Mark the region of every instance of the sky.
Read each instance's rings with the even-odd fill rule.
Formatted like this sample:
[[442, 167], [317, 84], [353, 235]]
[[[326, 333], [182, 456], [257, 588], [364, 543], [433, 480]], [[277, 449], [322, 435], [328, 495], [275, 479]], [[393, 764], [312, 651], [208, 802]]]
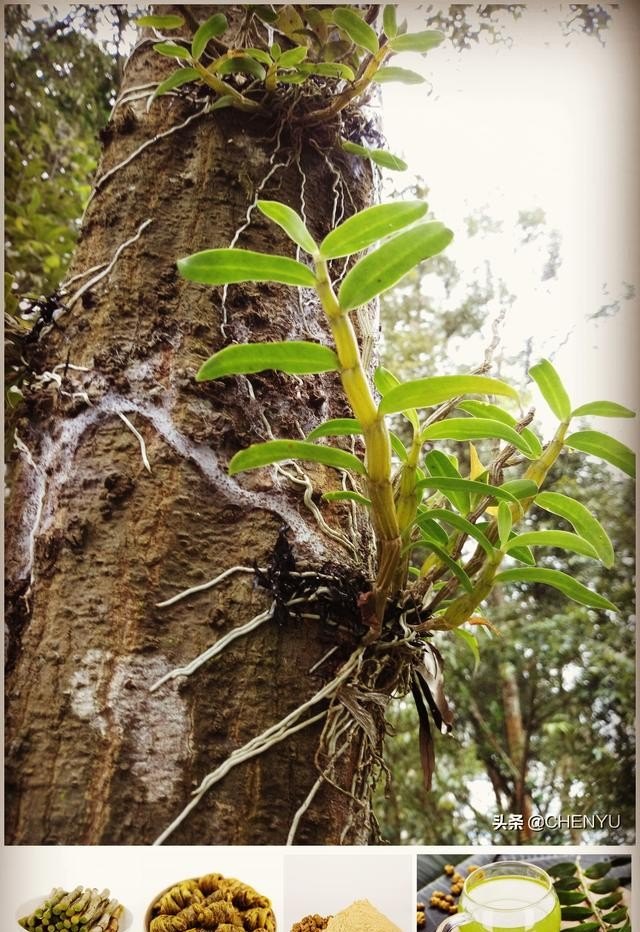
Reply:
[[[509, 43], [491, 44], [485, 40], [460, 53], [446, 43], [424, 56], [404, 55], [396, 63], [416, 70], [427, 78], [425, 85], [383, 85], [383, 126], [390, 150], [406, 159], [412, 172], [426, 180], [433, 214], [459, 234], [465, 228], [464, 218], [480, 208], [501, 222], [501, 232], [470, 238], [458, 235], [447, 252], [472, 278], [475, 269], [481, 274], [487, 258], [517, 297], [501, 329], [505, 353], [517, 353], [529, 336], [534, 336], [534, 357], [549, 356], [559, 369], [575, 405], [605, 397], [637, 408], [638, 298], [624, 299], [638, 287], [638, 192], [639, 137], [637, 133], [640, 20], [627, 6], [615, 13], [603, 46], [595, 37], [575, 33], [568, 42], [558, 23], [568, 15], [567, 5], [533, 3], [519, 20], [508, 19]], [[514, 225], [520, 210], [543, 209], [548, 226], [559, 233], [561, 263], [556, 278], [542, 283], [533, 249], [520, 247]], [[634, 422], [594, 419], [593, 426], [614, 433], [627, 443], [635, 442]], [[467, 341], [460, 348], [459, 368], [476, 364], [486, 341]], [[424, 27], [424, 8], [402, 2], [400, 8], [408, 18], [410, 32]], [[588, 318], [621, 298], [617, 313]]]

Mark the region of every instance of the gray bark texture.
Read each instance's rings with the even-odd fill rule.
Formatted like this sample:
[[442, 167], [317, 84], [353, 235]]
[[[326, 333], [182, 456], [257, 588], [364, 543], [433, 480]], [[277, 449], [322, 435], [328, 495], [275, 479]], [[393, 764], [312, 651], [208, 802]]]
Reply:
[[[209, 113], [151, 144], [111, 176], [105, 175], [146, 142], [185, 121], [202, 106], [184, 96], [166, 96], [146, 110], [146, 98], [120, 103], [103, 134], [103, 157], [70, 275], [111, 261], [119, 247], [151, 221], [119, 255], [109, 274], [91, 287], [30, 350], [33, 372], [12, 469], [12, 493], [7, 512], [8, 616], [6, 838], [8, 844], [150, 844], [187, 804], [196, 785], [236, 749], [290, 712], [332, 678], [359, 638], [352, 605], [337, 594], [332, 615], [318, 620], [279, 615], [235, 643], [188, 678], [173, 679], [152, 694], [148, 686], [175, 667], [187, 663], [230, 630], [268, 608], [275, 595], [248, 573], [233, 575], [218, 586], [161, 609], [156, 604], [237, 564], [273, 567], [272, 580], [290, 550], [298, 568], [336, 566], [348, 576], [366, 573], [372, 544], [369, 526], [356, 527], [358, 556], [322, 531], [303, 499], [304, 488], [269, 468], [229, 478], [225, 469], [234, 452], [269, 436], [299, 438], [324, 418], [347, 415], [337, 375], [290, 377], [269, 373], [196, 384], [194, 375], [206, 357], [230, 342], [307, 339], [329, 342], [320, 310], [306, 291], [270, 284], [228, 287], [223, 329], [223, 289], [186, 283], [177, 272], [176, 259], [206, 248], [230, 245], [257, 193], [304, 211], [313, 235], [326, 236], [334, 209], [347, 215], [372, 201], [374, 182], [369, 164], [339, 152], [334, 125], [297, 130], [276, 110], [250, 116], [231, 109]], [[283, 844], [293, 818], [326, 761], [316, 759], [321, 726], [316, 724], [237, 767], [210, 791], [170, 838], [173, 844]], [[298, 844], [361, 843], [370, 840], [370, 816], [365, 789], [371, 773], [362, 763], [363, 730], [355, 729], [333, 777], [363, 802], [325, 783], [301, 820], [295, 840]], [[146, 43], [136, 48], [126, 68], [121, 92], [165, 77], [171, 66]], [[295, 255], [281, 230], [255, 211], [237, 246]], [[339, 486], [335, 471], [309, 467], [314, 501], [331, 527], [347, 533], [346, 507], [322, 503], [319, 492]], [[151, 472], [144, 467], [139, 441], [119, 415], [124, 415], [144, 439]], [[337, 643], [339, 648], [313, 674], [307, 671]], [[34, 378], [55, 371], [59, 381]], [[70, 285], [68, 297], [91, 276]]]

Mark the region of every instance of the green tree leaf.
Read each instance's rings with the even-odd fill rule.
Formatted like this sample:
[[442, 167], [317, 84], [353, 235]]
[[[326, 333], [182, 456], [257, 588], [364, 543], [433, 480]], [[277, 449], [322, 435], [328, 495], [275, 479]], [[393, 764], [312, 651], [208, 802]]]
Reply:
[[229, 474], [234, 475], [240, 472], [291, 459], [315, 462], [362, 475], [366, 473], [363, 462], [352, 454], [334, 447], [324, 446], [298, 440], [274, 440], [253, 445], [235, 455], [229, 465]]
[[293, 241], [308, 253], [313, 254], [318, 253], [318, 247], [302, 219], [295, 210], [278, 201], [258, 200], [256, 205], [262, 213], [281, 227]]
[[425, 78], [417, 72], [405, 68], [387, 66], [379, 69], [374, 75], [373, 80], [378, 83], [397, 82], [409, 85], [415, 85], [425, 83]]
[[431, 488], [438, 491], [463, 491], [512, 503], [518, 502], [509, 492], [504, 491], [502, 487], [489, 485], [478, 481], [461, 478], [445, 477], [435, 477], [431, 476], [419, 481], [415, 486], [419, 489]]
[[191, 57], [190, 52], [182, 46], [172, 42], [162, 42], [154, 44], [153, 48], [157, 52], [165, 56], [177, 58], [190, 61]]
[[443, 42], [445, 37], [442, 32], [435, 30], [430, 30], [417, 33], [400, 35], [391, 39], [388, 44], [391, 49], [396, 52], [412, 52], [425, 53], [438, 46]]
[[620, 884], [619, 878], [613, 876], [611, 877], [605, 877], [596, 881], [590, 885], [590, 891], [597, 894], [607, 894], [612, 892], [618, 888]]
[[422, 435], [423, 440], [446, 439], [464, 441], [482, 439], [500, 439], [504, 440], [519, 450], [528, 458], [533, 458], [532, 452], [521, 436], [514, 430], [507, 425], [490, 419], [472, 418], [465, 418], [461, 419], [449, 419], [431, 425], [423, 430]]
[[257, 282], [270, 281], [305, 287], [313, 287], [315, 283], [313, 272], [303, 264], [287, 257], [262, 253], [241, 249], [220, 248], [201, 251], [185, 258], [178, 260], [177, 264], [181, 274], [185, 279], [203, 284], [220, 285], [253, 281]]
[[593, 416], [631, 418], [635, 417], [636, 413], [632, 410], [624, 406], [614, 402], [604, 401], [595, 401], [581, 406], [573, 410], [571, 414], [572, 417], [585, 416]]
[[200, 76], [196, 69], [188, 67], [179, 68], [171, 74], [163, 81], [159, 84], [153, 93], [152, 99], [162, 95], [188, 82], [199, 80]]
[[[627, 908], [623, 906], [606, 914], [602, 918], [607, 925], [615, 925], [627, 917], [628, 913]], [[597, 906], [601, 906], [599, 902]]]
[[556, 370], [548, 360], [543, 359], [529, 370], [530, 375], [536, 383], [549, 407], [560, 421], [567, 421], [571, 415], [571, 403], [568, 395]]
[[396, 7], [390, 4], [383, 7], [383, 29], [385, 34], [389, 39], [394, 38], [397, 34], [397, 26]]
[[210, 39], [218, 36], [222, 34], [226, 31], [228, 24], [226, 16], [221, 13], [216, 13], [199, 26], [193, 37], [191, 50], [193, 58], [196, 60], [200, 59]]
[[136, 20], [136, 25], [140, 27], [156, 28], [161, 30], [166, 29], [174, 29], [181, 28], [185, 22], [184, 18], [180, 15], [151, 15], [141, 17]]
[[536, 504], [540, 507], [549, 512], [565, 519], [572, 525], [577, 534], [587, 541], [594, 549], [600, 560], [608, 569], [614, 565], [614, 553], [612, 544], [606, 532], [602, 526], [585, 505], [568, 496], [561, 493], [542, 491], [536, 497]]
[[423, 522], [425, 518], [438, 520], [444, 523], [448, 523], [453, 527], [476, 540], [489, 556], [492, 556], [494, 552], [494, 547], [481, 529], [460, 515], [444, 509], [428, 509], [421, 515], [416, 518], [415, 522], [418, 526], [423, 527]]
[[[591, 880], [595, 880], [600, 879], [610, 873], [612, 866], [611, 861], [604, 861], [602, 862], [598, 862], [586, 868], [583, 872], [585, 876]], [[615, 903], [611, 903], [610, 905], [615, 905]]]
[[215, 379], [230, 375], [248, 374], [270, 369], [284, 372], [288, 374], [304, 374], [334, 371], [339, 368], [339, 361], [334, 351], [326, 346], [306, 341], [289, 341], [285, 342], [238, 344], [227, 346], [208, 359], [201, 367], [196, 376], [196, 381], [203, 381]]
[[576, 906], [570, 906], [562, 907], [561, 916], [563, 921], [568, 920], [586, 919], [587, 918], [593, 917], [593, 911], [590, 907]]
[[559, 862], [558, 864], [552, 865], [547, 869], [549, 874], [553, 877], [557, 877], [574, 876], [577, 872], [577, 866], [575, 862]]
[[[513, 582], [536, 583], [552, 586], [577, 603], [593, 608], [616, 611], [616, 607], [607, 599], [584, 586], [572, 577], [558, 570], [538, 567], [519, 567], [499, 572], [495, 578], [496, 582]], [[609, 892], [607, 889], [601, 892]]]
[[321, 256], [326, 259], [340, 258], [360, 251], [385, 238], [420, 219], [427, 213], [428, 205], [421, 201], [400, 201], [400, 202], [377, 205], [354, 214], [328, 234], [320, 245]]
[[497, 521], [499, 541], [503, 550], [509, 539], [512, 527], [512, 517], [510, 507], [506, 502], [503, 501], [499, 503]]
[[[435, 450], [428, 452], [425, 458], [425, 464], [431, 476], [435, 478], [445, 478], [462, 479], [461, 475], [456, 467], [451, 461], [449, 457], [440, 450]], [[470, 496], [468, 490], [463, 490], [448, 489], [444, 490], [445, 496], [458, 511], [462, 514], [467, 514], [470, 510]]]
[[371, 500], [357, 492], [348, 490], [325, 492], [322, 497], [326, 500], [331, 502], [336, 501], [351, 501], [357, 504], [367, 507], [371, 507]]
[[632, 478], [635, 478], [635, 452], [618, 440], [598, 431], [591, 431], [587, 430], [574, 433], [567, 437], [565, 443], [571, 448], [604, 460], [615, 466]]
[[439, 253], [451, 242], [454, 234], [441, 223], [434, 221], [418, 225], [395, 236], [364, 257], [349, 271], [340, 288], [338, 298], [343, 310], [348, 311], [359, 307], [392, 287], [419, 263]]
[[506, 552], [510, 551], [521, 546], [534, 547], [538, 546], [560, 548], [593, 558], [598, 558], [596, 551], [583, 537], [566, 531], [543, 530], [541, 531], [525, 532], [509, 539], [502, 549]]
[[380, 413], [391, 414], [411, 408], [433, 407], [460, 395], [476, 393], [481, 394], [499, 394], [518, 399], [517, 391], [500, 380], [478, 375], [453, 375], [451, 376], [435, 376], [402, 383], [386, 392], [380, 404]]
[[375, 55], [379, 49], [379, 44], [377, 36], [375, 32], [354, 10], [347, 8], [337, 8], [333, 14], [333, 20], [349, 37], [355, 44]]
[[336, 418], [325, 422], [319, 425], [308, 434], [307, 439], [313, 441], [323, 437], [332, 436], [344, 436], [362, 434], [362, 428], [360, 422], [354, 418]]

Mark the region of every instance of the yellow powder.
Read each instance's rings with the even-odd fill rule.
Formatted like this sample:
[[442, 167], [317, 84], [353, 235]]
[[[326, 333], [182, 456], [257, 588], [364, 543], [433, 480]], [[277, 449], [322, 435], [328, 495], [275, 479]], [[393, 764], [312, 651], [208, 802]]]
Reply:
[[358, 900], [331, 918], [324, 932], [402, 932], [399, 928], [378, 910], [367, 900]]

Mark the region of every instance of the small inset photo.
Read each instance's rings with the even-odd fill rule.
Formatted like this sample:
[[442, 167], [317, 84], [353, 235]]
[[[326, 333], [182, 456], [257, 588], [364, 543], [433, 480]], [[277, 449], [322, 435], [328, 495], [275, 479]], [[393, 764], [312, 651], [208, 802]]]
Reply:
[[555, 932], [573, 929], [577, 932], [599, 932], [605, 930], [628, 932], [632, 929], [630, 909], [631, 897], [631, 858], [626, 855], [573, 855], [561, 851], [552, 855], [525, 854], [421, 855], [417, 857], [417, 932], [452, 932], [457, 929], [473, 932]]
[[411, 854], [389, 855], [374, 853], [345, 854], [337, 853], [329, 855], [301, 855], [286, 856], [284, 860], [284, 902], [285, 932], [386, 932], [413, 932], [414, 920], [412, 904], [413, 870], [413, 858]]

